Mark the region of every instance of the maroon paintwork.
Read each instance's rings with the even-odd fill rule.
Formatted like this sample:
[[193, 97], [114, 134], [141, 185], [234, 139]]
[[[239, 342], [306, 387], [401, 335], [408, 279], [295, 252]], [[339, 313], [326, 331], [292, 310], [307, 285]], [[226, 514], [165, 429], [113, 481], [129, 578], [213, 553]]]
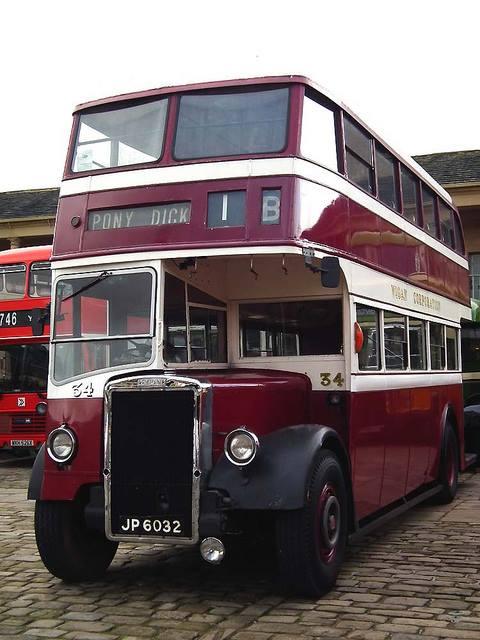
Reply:
[[[468, 271], [432, 248], [427, 246], [358, 204], [339, 194], [330, 204], [314, 213], [316, 222], [308, 228], [302, 228], [298, 198], [299, 179], [286, 177], [274, 178], [268, 177], [155, 186], [117, 190], [60, 198], [54, 246], [54, 258], [71, 258], [83, 255], [101, 255], [133, 251], [235, 246], [300, 244], [306, 240], [331, 247], [332, 251], [411, 283], [468, 305]], [[95, 231], [87, 230], [87, 212], [111, 208], [127, 208], [131, 206], [191, 200], [192, 212], [190, 224]], [[245, 227], [207, 228], [207, 199], [210, 192], [237, 190], [247, 190], [247, 212]], [[261, 225], [261, 193], [264, 188], [282, 188], [281, 223], [277, 225]], [[75, 216], [81, 217], [81, 226], [73, 227], [70, 221]]]
[[[294, 177], [269, 177], [264, 178], [223, 180], [127, 188], [60, 198], [54, 245], [54, 259], [132, 251], [245, 245], [298, 244], [308, 241], [325, 245], [337, 252], [399, 278], [469, 305], [468, 271], [422, 243], [351, 200], [332, 191], [332, 203], [315, 213], [315, 223], [309, 228], [303, 228], [299, 215], [299, 195], [298, 180]], [[300, 156], [300, 136], [303, 98], [306, 88], [318, 88], [309, 80], [300, 76], [286, 76], [199, 84], [157, 89], [104, 99], [78, 106], [76, 112], [63, 180], [94, 174], [127, 172], [142, 168], [171, 166], [202, 162], [210, 165], [215, 174], [215, 162], [241, 159]], [[289, 126], [286, 148], [280, 153], [176, 161], [172, 155], [178, 101], [180, 95], [186, 92], [234, 88], [244, 89], [266, 86], [290, 86]], [[166, 95], [171, 96], [166, 126], [163, 155], [157, 162], [74, 173], [70, 170], [79, 112], [112, 104], [126, 104], [132, 101]], [[191, 224], [99, 231], [87, 231], [87, 211], [185, 201], [192, 200]], [[239, 189], [247, 191], [247, 218], [245, 227], [208, 229], [206, 225], [208, 192]], [[261, 188], [282, 188], [281, 221], [280, 225], [265, 225], [261, 223]], [[395, 156], [402, 160], [391, 148], [363, 123], [360, 123]], [[81, 220], [80, 226], [73, 228], [70, 220], [77, 215]], [[341, 109], [359, 121], [345, 106], [341, 104]], [[342, 153], [339, 148], [340, 165], [344, 163]]]
[[[438, 477], [440, 445], [442, 441], [442, 432], [447, 408], [451, 407], [457, 417], [461, 418], [463, 413], [462, 385], [442, 385], [436, 386], [350, 394], [351, 411], [349, 421], [350, 449], [353, 471], [353, 483], [357, 517], [361, 519], [399, 499], [426, 483], [432, 482]], [[464, 468], [464, 449], [463, 428], [458, 433], [461, 458], [460, 468]]]
[[[448, 406], [452, 406], [458, 416], [462, 414], [461, 386], [441, 386], [402, 390], [376, 391], [352, 394], [342, 393], [340, 405], [329, 405], [329, 392], [312, 392], [308, 376], [289, 372], [250, 370], [228, 370], [214, 372], [186, 371], [178, 373], [213, 384], [213, 456], [215, 461], [222, 452], [225, 436], [236, 427], [247, 426], [261, 437], [273, 431], [296, 424], [324, 424], [335, 429], [349, 452], [352, 463], [352, 478], [356, 515], [359, 520], [437, 478], [444, 415]], [[41, 498], [45, 500], [72, 500], [82, 486], [103, 482], [103, 399], [50, 399], [48, 423], [50, 429], [65, 423], [77, 433], [79, 445], [77, 456], [69, 467], [63, 468], [46, 456]], [[460, 447], [463, 452], [463, 436], [460, 432]]]

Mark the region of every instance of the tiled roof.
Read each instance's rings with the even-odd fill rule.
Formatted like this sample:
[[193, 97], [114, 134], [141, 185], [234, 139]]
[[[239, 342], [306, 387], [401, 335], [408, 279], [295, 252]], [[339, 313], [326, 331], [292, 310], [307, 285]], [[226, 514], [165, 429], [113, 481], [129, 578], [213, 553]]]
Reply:
[[480, 182], [480, 150], [471, 150], [469, 151], [449, 152], [424, 155], [414, 156], [414, 160], [418, 163], [438, 182], [443, 185], [450, 184]]
[[6, 192], [0, 193], [0, 219], [25, 218], [44, 216], [55, 216], [59, 194], [59, 189], [49, 189], [27, 190]]

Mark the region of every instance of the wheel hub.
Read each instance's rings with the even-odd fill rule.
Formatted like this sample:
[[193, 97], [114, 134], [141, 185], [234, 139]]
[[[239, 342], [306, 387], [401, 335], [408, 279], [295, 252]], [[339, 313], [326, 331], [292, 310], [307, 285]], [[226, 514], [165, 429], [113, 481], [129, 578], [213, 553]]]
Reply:
[[335, 495], [329, 495], [325, 503], [322, 516], [322, 524], [321, 533], [325, 547], [329, 550], [333, 550], [338, 542], [340, 531], [339, 523], [340, 519], [340, 505]]

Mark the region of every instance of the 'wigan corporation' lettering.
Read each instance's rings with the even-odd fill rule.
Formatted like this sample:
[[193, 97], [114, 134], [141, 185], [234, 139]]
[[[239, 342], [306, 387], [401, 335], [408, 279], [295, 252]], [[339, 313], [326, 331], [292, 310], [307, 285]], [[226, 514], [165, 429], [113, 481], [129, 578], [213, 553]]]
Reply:
[[161, 205], [155, 205], [125, 209], [113, 209], [90, 212], [88, 216], [88, 230], [92, 231], [96, 231], [142, 227], [149, 227], [182, 224], [189, 224], [191, 212], [191, 202], [184, 202]]

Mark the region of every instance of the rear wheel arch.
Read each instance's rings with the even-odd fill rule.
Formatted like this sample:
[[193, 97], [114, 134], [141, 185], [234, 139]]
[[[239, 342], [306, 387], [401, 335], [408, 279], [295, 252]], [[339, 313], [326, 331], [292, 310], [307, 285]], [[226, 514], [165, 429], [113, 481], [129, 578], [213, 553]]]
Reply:
[[444, 409], [442, 416], [441, 433], [441, 440], [440, 444], [441, 448], [440, 457], [440, 462], [441, 462], [445, 447], [446, 441], [446, 434], [447, 428], [449, 425], [452, 429], [456, 438], [458, 447], [458, 464], [461, 469], [462, 462], [461, 447], [462, 441], [460, 437], [460, 432], [456, 413], [454, 407], [449, 403]]

